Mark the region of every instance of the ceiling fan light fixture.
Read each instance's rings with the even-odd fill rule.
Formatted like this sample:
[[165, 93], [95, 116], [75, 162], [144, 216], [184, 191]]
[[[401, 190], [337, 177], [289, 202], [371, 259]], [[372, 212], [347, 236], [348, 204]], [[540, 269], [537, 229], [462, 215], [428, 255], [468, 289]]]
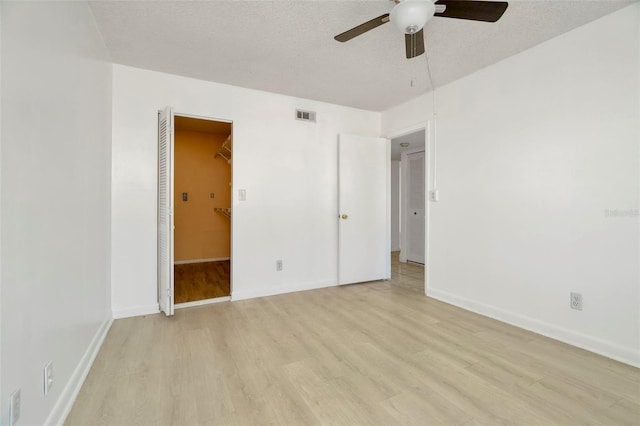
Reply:
[[419, 32], [430, 18], [434, 16], [435, 8], [433, 1], [429, 0], [404, 0], [393, 8], [389, 15], [390, 21], [394, 23], [400, 31], [406, 34], [413, 34]]

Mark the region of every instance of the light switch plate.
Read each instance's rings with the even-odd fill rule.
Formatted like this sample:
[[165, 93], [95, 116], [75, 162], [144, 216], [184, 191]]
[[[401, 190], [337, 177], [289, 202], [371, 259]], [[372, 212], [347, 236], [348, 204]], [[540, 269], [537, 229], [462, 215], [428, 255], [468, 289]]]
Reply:
[[52, 361], [49, 361], [44, 367], [43, 371], [44, 375], [43, 380], [44, 378], [44, 395], [46, 396], [49, 392], [50, 389], [53, 384], [53, 366]]
[[16, 424], [20, 417], [21, 411], [21, 389], [17, 389], [10, 397], [10, 404], [9, 421], [9, 425], [12, 426]]

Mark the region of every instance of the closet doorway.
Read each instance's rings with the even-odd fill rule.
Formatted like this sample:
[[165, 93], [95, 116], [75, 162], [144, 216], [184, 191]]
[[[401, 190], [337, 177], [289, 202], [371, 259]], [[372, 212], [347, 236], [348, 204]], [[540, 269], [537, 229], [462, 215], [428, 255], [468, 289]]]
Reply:
[[174, 217], [174, 299], [176, 308], [192, 306], [231, 299], [231, 210], [232, 172], [232, 123], [180, 115], [176, 113], [174, 117], [174, 188], [173, 195]]

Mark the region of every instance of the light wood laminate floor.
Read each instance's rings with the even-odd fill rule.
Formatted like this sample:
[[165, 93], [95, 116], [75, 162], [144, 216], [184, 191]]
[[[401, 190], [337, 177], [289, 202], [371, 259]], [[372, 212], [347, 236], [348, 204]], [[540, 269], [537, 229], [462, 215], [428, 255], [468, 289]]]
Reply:
[[424, 265], [410, 262], [399, 262], [399, 256], [400, 252], [396, 251], [391, 253], [391, 270], [392, 278], [391, 283], [395, 285], [419, 292], [423, 295], [425, 294], [425, 269]]
[[640, 370], [423, 296], [389, 282], [374, 282], [233, 302], [227, 302], [180, 310], [170, 319], [161, 314], [115, 320], [67, 420], [66, 425], [252, 425], [272, 424], [293, 425], [423, 425], [524, 424], [547, 425], [600, 424], [607, 425], [640, 424]]

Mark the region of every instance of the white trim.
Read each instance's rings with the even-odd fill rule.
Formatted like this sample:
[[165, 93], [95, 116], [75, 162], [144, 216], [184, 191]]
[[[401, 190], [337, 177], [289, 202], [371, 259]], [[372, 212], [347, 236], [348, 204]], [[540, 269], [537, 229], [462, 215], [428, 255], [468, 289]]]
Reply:
[[119, 309], [114, 309], [112, 312], [114, 319], [127, 318], [131, 317], [148, 315], [152, 314], [156, 314], [160, 312], [158, 304], [153, 305], [141, 306]]
[[63, 390], [49, 414], [44, 424], [47, 425], [63, 425], [72, 408], [75, 401], [101, 347], [108, 332], [114, 320], [110, 319], [105, 321], [101, 324], [80, 361], [74, 370], [70, 379], [65, 386]]
[[513, 312], [505, 310], [439, 290], [427, 287], [427, 295], [433, 298], [508, 324], [581, 348], [589, 351], [640, 368], [640, 353], [631, 348], [583, 334], [549, 323], [545, 322]]
[[187, 264], [205, 263], [209, 262], [213, 262], [230, 260], [230, 257], [221, 257], [223, 258], [218, 258], [198, 259], [186, 260], [174, 261], [174, 265]]
[[174, 305], [175, 310], [176, 309], [186, 308], [205, 305], [223, 302], [231, 301], [231, 296], [224, 296], [222, 297], [208, 299], [204, 299], [190, 302], [179, 303]]
[[204, 116], [190, 114], [175, 112], [174, 110], [174, 116], [178, 116], [188, 118], [192, 118], [201, 120], [212, 121], [227, 123], [233, 124], [233, 120], [225, 119], [215, 118]]
[[428, 125], [428, 121], [418, 123], [403, 129], [391, 133], [383, 137], [390, 139], [394, 139], [413, 133], [423, 130], [427, 130]]
[[391, 140], [386, 138], [386, 231], [385, 229], [386, 237], [386, 256], [385, 261], [386, 265], [385, 280], [391, 280], [391, 207], [392, 202], [391, 199]]
[[333, 287], [338, 285], [337, 281], [333, 280], [327, 281], [318, 281], [318, 282], [289, 285], [245, 291], [237, 290], [231, 295], [231, 300], [234, 301], [243, 300], [261, 297], [270, 296], [289, 293], [293, 292], [311, 290], [329, 287]]

